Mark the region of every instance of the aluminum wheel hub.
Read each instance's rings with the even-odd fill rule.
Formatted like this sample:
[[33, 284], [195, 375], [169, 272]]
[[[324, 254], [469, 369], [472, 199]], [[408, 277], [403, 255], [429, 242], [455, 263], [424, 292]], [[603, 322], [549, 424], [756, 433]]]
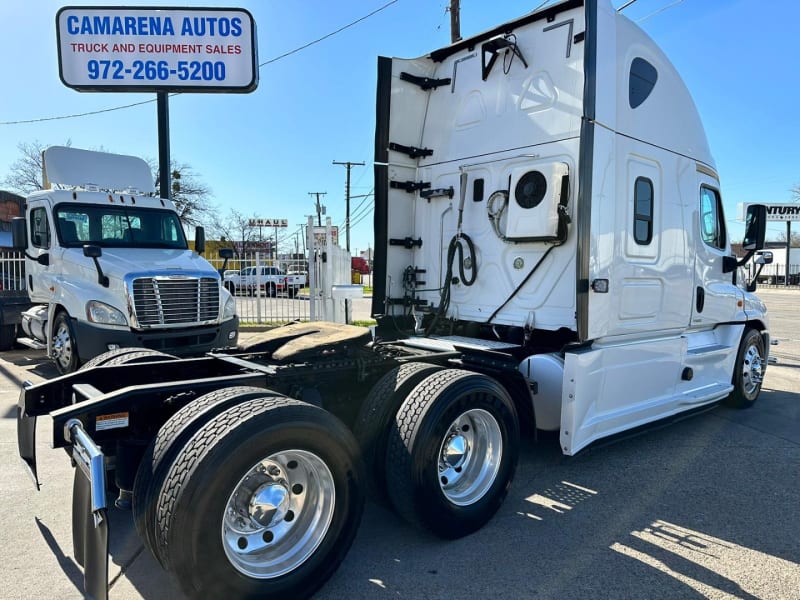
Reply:
[[744, 391], [749, 395], [754, 393], [763, 380], [763, 363], [762, 358], [758, 349], [755, 345], [751, 345], [747, 350], [743, 362], [743, 383]]
[[294, 570], [311, 556], [326, 536], [332, 520], [336, 503], [335, 485], [332, 473], [323, 459], [315, 453], [299, 449], [286, 449], [267, 456], [252, 466], [233, 488], [224, 508], [220, 532], [224, 551], [232, 567], [245, 576], [262, 579], [279, 577]]
[[278, 522], [284, 519], [289, 509], [289, 492], [281, 483], [268, 483], [258, 488], [251, 498], [249, 504], [248, 512], [250, 516], [255, 522], [264, 527], [268, 527], [274, 522]]
[[446, 499], [455, 505], [466, 506], [476, 503], [489, 491], [499, 472], [503, 454], [503, 435], [497, 419], [488, 411], [481, 409], [472, 409], [463, 413], [451, 423], [440, 447], [438, 468], [439, 486]]

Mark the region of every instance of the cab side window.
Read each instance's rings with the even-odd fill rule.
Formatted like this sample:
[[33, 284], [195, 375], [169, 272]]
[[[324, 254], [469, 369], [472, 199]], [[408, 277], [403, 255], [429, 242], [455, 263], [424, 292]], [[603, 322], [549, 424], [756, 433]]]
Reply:
[[719, 249], [724, 249], [726, 245], [726, 233], [722, 203], [719, 193], [714, 189], [703, 186], [701, 187], [700, 210], [700, 221], [701, 235], [704, 242], [711, 247]]
[[50, 248], [50, 233], [49, 222], [45, 208], [36, 208], [31, 211], [30, 222], [30, 230], [31, 242], [34, 247], [46, 249]]
[[633, 230], [635, 242], [640, 245], [646, 245], [650, 244], [653, 238], [653, 184], [650, 179], [643, 177], [638, 177], [635, 182], [634, 193], [634, 217]]

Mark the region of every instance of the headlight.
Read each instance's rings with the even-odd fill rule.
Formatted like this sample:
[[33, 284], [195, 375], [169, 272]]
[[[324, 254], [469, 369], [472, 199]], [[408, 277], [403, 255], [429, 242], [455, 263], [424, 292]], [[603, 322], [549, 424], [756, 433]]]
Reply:
[[117, 309], [109, 305], [99, 301], [89, 301], [86, 306], [87, 319], [91, 322], [101, 324], [121, 326], [128, 326], [127, 320], [123, 313]]
[[236, 314], [236, 307], [235, 300], [232, 296], [228, 295], [227, 299], [225, 302], [223, 313], [223, 320], [227, 320], [234, 317]]

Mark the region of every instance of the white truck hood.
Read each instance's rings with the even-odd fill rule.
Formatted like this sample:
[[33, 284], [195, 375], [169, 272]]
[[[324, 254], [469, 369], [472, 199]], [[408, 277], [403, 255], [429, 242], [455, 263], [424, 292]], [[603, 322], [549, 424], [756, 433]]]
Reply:
[[[182, 271], [201, 272], [207, 272], [211, 276], [216, 275], [216, 271], [205, 258], [188, 250], [156, 249], [104, 248], [102, 256], [98, 259], [103, 272], [111, 279], [124, 280], [125, 276], [131, 273], [146, 273], [161, 274], [165, 272], [178, 273]], [[83, 257], [82, 250], [78, 250], [82, 265], [87, 259], [91, 265], [91, 260]]]

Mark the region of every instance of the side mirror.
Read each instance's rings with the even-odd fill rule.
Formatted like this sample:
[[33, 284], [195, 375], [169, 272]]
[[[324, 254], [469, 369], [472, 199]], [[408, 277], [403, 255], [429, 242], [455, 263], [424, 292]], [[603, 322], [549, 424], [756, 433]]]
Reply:
[[766, 230], [766, 219], [767, 215], [766, 206], [762, 205], [748, 205], [747, 210], [744, 239], [742, 246], [745, 251], [753, 251], [762, 249], [764, 246]]
[[109, 287], [109, 279], [103, 272], [98, 260], [98, 258], [102, 256], [102, 249], [99, 245], [89, 244], [85, 244], [83, 247], [83, 254], [87, 257], [92, 258], [98, 274], [98, 284], [104, 287]]
[[205, 234], [204, 227], [197, 225], [195, 233], [195, 249], [198, 254], [202, 254], [205, 250]]
[[221, 275], [227, 267], [229, 259], [233, 258], [234, 252], [232, 248], [220, 248], [219, 251], [219, 256], [224, 259], [223, 265], [221, 271]]
[[12, 236], [12, 245], [15, 250], [23, 250], [27, 248], [26, 221], [24, 217], [14, 217], [11, 222]]
[[757, 256], [754, 262], [761, 265], [771, 264], [773, 261], [773, 253], [770, 251], [763, 251]]
[[83, 246], [83, 252], [84, 256], [91, 258], [98, 258], [102, 256], [102, 249], [99, 245], [87, 244]]

